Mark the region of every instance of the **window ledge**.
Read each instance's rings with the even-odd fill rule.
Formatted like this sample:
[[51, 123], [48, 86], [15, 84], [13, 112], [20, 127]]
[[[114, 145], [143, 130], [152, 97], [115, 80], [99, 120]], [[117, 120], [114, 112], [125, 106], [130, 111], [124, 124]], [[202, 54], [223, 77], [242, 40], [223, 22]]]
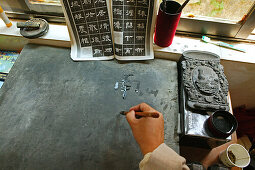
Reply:
[[[182, 53], [187, 50], [195, 50], [208, 51], [216, 54], [219, 55], [222, 60], [227, 60], [234, 61], [251, 63], [255, 63], [255, 59], [254, 54], [255, 45], [251, 43], [235, 42], [229, 42], [223, 41], [225, 42], [235, 46], [246, 51], [245, 53], [230, 49], [218, 46], [213, 44], [202, 42], [201, 39], [192, 37], [176, 35], [174, 38], [173, 42], [169, 47], [163, 48], [160, 47], [156, 45], [154, 45], [154, 50], [155, 56], [156, 56], [160, 58], [164, 58], [178, 61]], [[175, 55], [169, 55], [170, 53]]]
[[[255, 45], [251, 43], [242, 43], [244, 42], [236, 43], [230, 42], [230, 44], [234, 45], [239, 48], [246, 50], [246, 53], [241, 52], [234, 50], [221, 47], [212, 44], [206, 43], [201, 41], [201, 39], [192, 37], [176, 35], [171, 46], [170, 47], [162, 48], [154, 44], [154, 52], [156, 58], [163, 58], [178, 61], [182, 53], [187, 50], [196, 50], [207, 51], [215, 53], [219, 55], [222, 60], [226, 60], [242, 62], [251, 63], [255, 63], [255, 59], [254, 54]], [[0, 31], [1, 29], [0, 35], [7, 36], [20, 37], [25, 39], [25, 43], [32, 43], [48, 45], [63, 47], [70, 47], [71, 45], [68, 30], [66, 25], [55, 24], [49, 23], [49, 30], [47, 34], [39, 38], [35, 39], [26, 39], [20, 34], [19, 30], [16, 26], [17, 20], [12, 20], [13, 25], [11, 28], [7, 28], [2, 20], [0, 20]]]
[[27, 43], [45, 44], [54, 46], [65, 47], [70, 47], [71, 43], [70, 44], [70, 39], [67, 27], [66, 25], [56, 24], [49, 23], [49, 31], [43, 36], [39, 38], [35, 39], [27, 39], [23, 37], [20, 33], [20, 29], [16, 27], [17, 22], [23, 22], [25, 21], [13, 20], [12, 21], [13, 26], [9, 28], [7, 27], [6, 26], [2, 20], [0, 20], [0, 35], [6, 36], [10, 36], [24, 38], [24, 41], [25, 39]]

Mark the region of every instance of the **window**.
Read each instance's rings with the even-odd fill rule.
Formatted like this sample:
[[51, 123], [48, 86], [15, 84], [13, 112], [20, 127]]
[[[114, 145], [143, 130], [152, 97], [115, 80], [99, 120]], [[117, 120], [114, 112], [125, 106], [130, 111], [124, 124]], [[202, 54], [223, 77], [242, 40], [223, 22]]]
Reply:
[[[242, 38], [246, 38], [251, 33], [255, 26], [255, 0], [191, 0], [184, 9], [182, 13], [181, 19], [179, 25], [177, 29], [179, 31], [190, 32], [204, 34], [218, 35], [228, 37]], [[181, 4], [186, 0], [175, 0]]]
[[[184, 9], [182, 14], [182, 18], [179, 25], [177, 29], [179, 31], [190, 32], [202, 34], [207, 34], [223, 36], [228, 37], [243, 38], [247, 38], [250, 33], [251, 33], [255, 26], [255, 0], [191, 0], [188, 4]], [[60, 0], [25, 0], [26, 3], [30, 10], [42, 13], [43, 12], [62, 14], [62, 8], [61, 10]], [[175, 0], [182, 4], [186, 0]]]
[[[242, 20], [243, 16], [247, 14], [255, 1], [255, 0], [191, 0], [188, 4], [184, 9], [183, 12], [184, 16], [190, 15], [194, 14], [194, 16], [200, 16], [211, 17], [215, 18], [228, 20], [235, 23], [241, 20]], [[176, 0], [181, 4], [185, 1], [181, 0]], [[236, 8], [239, 7], [241, 8]]]
[[60, 0], [0, 0], [0, 3], [3, 8], [8, 16], [11, 18], [22, 19], [27, 20], [31, 18], [38, 17], [45, 18], [48, 22], [52, 22], [65, 23], [65, 20], [64, 16], [60, 2]]
[[28, 7], [31, 11], [35, 11], [41, 13], [45, 13], [50, 14], [48, 13], [54, 14], [52, 13], [57, 14], [63, 14], [62, 8], [60, 2], [60, 0], [25, 0], [26, 3]]
[[[178, 32], [185, 32], [199, 34], [215, 35], [218, 36], [240, 38], [244, 39], [248, 37], [251, 33], [255, 27], [255, 0], [191, 0], [188, 4], [184, 9], [182, 13], [181, 19], [177, 29]], [[19, 13], [22, 15], [23, 19], [27, 19], [32, 16], [24, 18], [24, 14], [28, 15], [39, 15], [44, 17], [49, 21], [65, 22], [63, 12], [61, 7], [60, 0], [0, 0], [0, 3], [6, 11], [10, 11], [12, 13]], [[175, 0], [181, 4], [186, 0]], [[159, 0], [160, 2], [163, 0]]]
[[4, 0], [0, 0], [0, 3], [6, 12], [9, 13], [13, 14], [14, 13], [22, 15], [23, 14], [31, 14], [36, 15], [36, 14], [40, 15], [59, 16], [63, 16], [63, 13], [62, 8], [60, 2], [60, 0], [7, 0], [9, 1]]
[[29, 2], [34, 3], [38, 3], [47, 4], [60, 5], [60, 0], [29, 0]]

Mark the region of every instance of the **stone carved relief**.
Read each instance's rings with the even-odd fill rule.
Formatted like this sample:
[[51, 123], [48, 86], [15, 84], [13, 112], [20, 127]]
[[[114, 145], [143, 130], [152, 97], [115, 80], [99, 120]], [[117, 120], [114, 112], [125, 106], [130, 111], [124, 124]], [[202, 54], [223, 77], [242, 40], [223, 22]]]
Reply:
[[220, 59], [195, 59], [188, 57], [183, 56], [183, 62], [181, 62], [183, 74], [182, 76], [182, 80], [184, 84], [184, 88], [187, 96], [187, 103], [189, 107], [193, 109], [206, 110], [229, 110], [229, 107], [227, 99], [228, 93], [228, 82], [224, 74], [223, 66], [220, 63]]

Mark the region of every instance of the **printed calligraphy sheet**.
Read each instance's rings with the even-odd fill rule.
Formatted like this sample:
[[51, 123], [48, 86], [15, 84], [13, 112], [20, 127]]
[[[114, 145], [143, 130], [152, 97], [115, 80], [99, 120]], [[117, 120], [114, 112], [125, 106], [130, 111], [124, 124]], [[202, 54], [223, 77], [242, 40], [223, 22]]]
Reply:
[[61, 0], [69, 31], [71, 39], [71, 58], [76, 61], [91, 60], [107, 60], [115, 58], [119, 60], [138, 60], [153, 59], [154, 57], [152, 42], [153, 44], [153, 35], [155, 23], [157, 7], [157, 0]]
[[64, 11], [63, 9], [65, 15], [71, 39], [71, 58], [78, 61], [87, 60], [102, 60], [113, 59], [114, 57], [113, 43], [112, 38], [110, 18], [110, 6], [109, 1], [103, 0], [63, 0], [61, 1]]
[[157, 12], [157, 1], [153, 0], [112, 0], [113, 27], [114, 30], [113, 35], [115, 51], [115, 57], [120, 60], [139, 60], [152, 59], [154, 58], [153, 49], [153, 35], [155, 23]]

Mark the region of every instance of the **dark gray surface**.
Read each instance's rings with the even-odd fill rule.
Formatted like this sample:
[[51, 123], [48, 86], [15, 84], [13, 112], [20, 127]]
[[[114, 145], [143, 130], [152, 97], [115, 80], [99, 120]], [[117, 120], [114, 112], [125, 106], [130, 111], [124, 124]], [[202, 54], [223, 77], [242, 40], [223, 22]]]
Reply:
[[[138, 163], [143, 157], [134, 139], [130, 128], [124, 116], [118, 114], [122, 110], [127, 110], [132, 106], [144, 102], [149, 104], [164, 114], [165, 124], [165, 143], [178, 152], [177, 135], [176, 136], [178, 105], [177, 76], [177, 66], [175, 62], [163, 60], [155, 60], [137, 63], [118, 63], [118, 61], [73, 62], [70, 58], [70, 49], [31, 45], [27, 45], [16, 62], [0, 92], [0, 169], [29, 169], [33, 170], [44, 169], [69, 169], [96, 169], [123, 170], [138, 169]], [[128, 92], [126, 100], [122, 100], [122, 91], [113, 89], [116, 81], [121, 81], [125, 74], [135, 74], [131, 79], [132, 88]], [[135, 81], [140, 81], [140, 87], [139, 94], [135, 92]]]

